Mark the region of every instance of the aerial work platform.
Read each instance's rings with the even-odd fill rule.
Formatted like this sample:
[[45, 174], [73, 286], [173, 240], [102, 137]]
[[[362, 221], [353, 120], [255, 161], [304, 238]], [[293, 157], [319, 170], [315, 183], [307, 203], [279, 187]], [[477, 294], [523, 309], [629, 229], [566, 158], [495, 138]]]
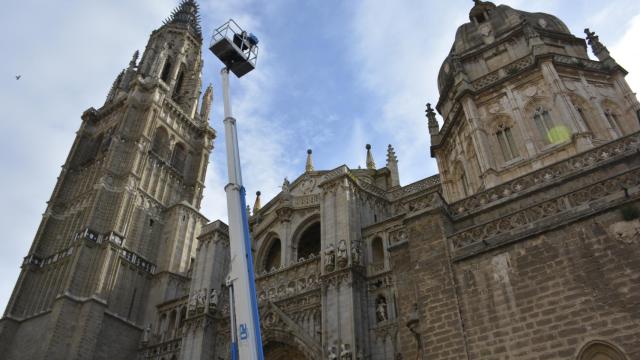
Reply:
[[243, 30], [235, 21], [231, 20], [217, 28], [214, 32], [211, 42], [210, 49], [225, 65], [230, 70], [239, 78], [254, 69], [256, 65], [258, 52], [258, 40], [256, 36]]

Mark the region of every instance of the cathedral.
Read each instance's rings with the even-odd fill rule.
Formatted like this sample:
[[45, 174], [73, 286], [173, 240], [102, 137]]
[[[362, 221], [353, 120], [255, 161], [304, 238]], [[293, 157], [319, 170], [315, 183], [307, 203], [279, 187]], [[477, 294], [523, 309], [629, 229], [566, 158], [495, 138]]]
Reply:
[[[430, 156], [437, 160], [439, 174], [401, 186], [396, 154], [390, 145], [383, 168], [376, 165], [368, 145], [366, 168], [315, 169], [310, 149], [304, 171], [267, 202], [257, 196], [249, 217], [264, 353], [267, 360], [521, 359], [632, 360], [640, 357], [640, 103], [625, 80], [626, 72], [595, 33], [586, 28], [584, 37], [572, 34], [562, 20], [550, 14], [525, 12], [486, 1], [475, 0], [466, 23], [461, 25], [438, 73], [438, 103], [427, 107], [424, 133], [431, 139]], [[0, 323], [0, 355], [7, 360], [73, 359], [230, 360], [229, 302], [226, 277], [230, 262], [228, 228], [222, 220], [209, 221], [200, 211], [208, 160], [217, 135], [209, 124], [213, 88], [202, 89], [203, 39], [196, 0], [182, 0], [164, 24], [152, 33], [141, 58], [136, 51], [128, 67], [118, 75], [103, 105], [86, 111]], [[589, 47], [597, 60], [588, 58]]]

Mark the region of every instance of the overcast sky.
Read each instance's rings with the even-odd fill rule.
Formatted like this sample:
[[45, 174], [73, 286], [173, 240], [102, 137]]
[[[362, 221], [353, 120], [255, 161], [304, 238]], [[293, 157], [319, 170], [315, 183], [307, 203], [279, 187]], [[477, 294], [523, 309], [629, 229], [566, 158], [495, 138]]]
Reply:
[[[307, 148], [312, 148], [316, 170], [331, 169], [343, 164], [356, 168], [365, 164], [365, 144], [371, 143], [378, 167], [384, 166], [387, 144], [394, 144], [399, 159], [401, 183], [406, 184], [437, 173], [434, 161], [428, 157], [428, 134], [424, 112], [425, 102], [437, 102], [436, 75], [451, 46], [457, 27], [466, 21], [472, 1], [378, 0], [267, 0], [200, 0], [206, 39], [215, 27], [231, 18], [260, 37], [261, 50], [257, 70], [239, 80], [232, 80], [234, 111], [238, 121], [244, 179], [252, 205], [256, 189], [263, 192], [263, 204], [276, 194], [284, 176], [292, 180], [303, 172]], [[22, 259], [26, 255], [81, 120], [84, 109], [101, 106], [116, 75], [125, 67], [136, 49], [143, 50], [150, 32], [161, 25], [178, 0], [67, 0], [63, 1], [23, 0], [4, 3], [0, 18], [1, 39], [0, 76], [0, 229], [0, 310], [4, 308], [16, 281]], [[588, 1], [504, 0], [506, 4], [518, 9], [553, 13], [565, 21], [574, 34], [582, 37], [585, 26], [595, 30], [618, 62], [630, 72], [628, 79], [633, 89], [640, 89], [640, 2], [633, 0]], [[211, 220], [222, 218], [226, 223], [226, 207], [223, 187], [226, 182], [218, 60], [205, 49], [204, 83], [213, 83], [215, 100], [210, 122], [219, 134], [211, 160], [202, 212]]]

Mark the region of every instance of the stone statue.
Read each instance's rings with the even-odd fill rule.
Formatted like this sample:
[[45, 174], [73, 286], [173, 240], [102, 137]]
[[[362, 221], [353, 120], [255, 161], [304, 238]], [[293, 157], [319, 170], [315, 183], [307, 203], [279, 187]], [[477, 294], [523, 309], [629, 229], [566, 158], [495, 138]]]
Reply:
[[197, 309], [201, 309], [205, 307], [204, 306], [206, 301], [206, 289], [202, 289], [197, 292], [197, 298], [196, 305]]
[[376, 302], [376, 317], [378, 322], [388, 321], [388, 313], [386, 299], [383, 297], [379, 297], [377, 301]]
[[188, 307], [188, 311], [191, 312], [195, 311], [197, 306], [197, 292], [193, 292], [195, 293], [192, 293], [190, 298], [189, 301]]
[[352, 263], [355, 265], [361, 265], [361, 252], [360, 247], [356, 244], [354, 244], [352, 248]]
[[285, 177], [284, 181], [283, 182], [282, 188], [282, 192], [287, 193], [289, 193], [290, 189], [290, 184], [289, 180]]
[[152, 324], [148, 324], [146, 328], [144, 330], [142, 342], [146, 344], [147, 343], [148, 343], [150, 339], [151, 325]]
[[348, 257], [346, 245], [346, 241], [345, 240], [341, 240], [338, 244], [337, 253], [337, 263], [339, 267], [343, 267], [347, 265], [348, 261]]
[[219, 300], [218, 292], [215, 289], [211, 289], [209, 297], [209, 307], [212, 308], [217, 308]]
[[338, 358], [337, 354], [336, 353], [336, 348], [335, 346], [331, 346], [330, 348], [329, 346], [329, 350], [328, 359], [331, 360], [337, 360]]
[[341, 344], [340, 360], [352, 360], [352, 353], [350, 349], [350, 345], [348, 344]]
[[332, 271], [335, 267], [335, 250], [333, 244], [329, 244], [329, 245], [325, 250], [325, 267], [326, 271]]

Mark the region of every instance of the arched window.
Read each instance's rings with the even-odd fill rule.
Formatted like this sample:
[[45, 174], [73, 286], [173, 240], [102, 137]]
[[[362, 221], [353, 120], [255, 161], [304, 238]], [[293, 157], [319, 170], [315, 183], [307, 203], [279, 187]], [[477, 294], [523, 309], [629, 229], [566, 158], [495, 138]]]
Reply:
[[182, 307], [180, 311], [180, 314], [179, 323], [178, 327], [181, 328], [183, 327], [185, 322], [187, 313], [187, 309], [186, 307]]
[[168, 83], [169, 78], [171, 69], [172, 67], [172, 63], [171, 58], [167, 57], [161, 74], [161, 80], [166, 83]]
[[538, 107], [534, 113], [533, 117], [537, 128], [539, 132], [542, 139], [547, 143], [551, 143], [552, 129], [554, 128], [554, 124], [548, 110], [543, 107]]
[[637, 110], [636, 114], [637, 116], [638, 121], [640, 124], [640, 110]]
[[505, 163], [518, 157], [518, 152], [512, 133], [511, 128], [504, 124], [500, 124], [496, 133], [495, 134], [497, 138]]
[[174, 309], [170, 314], [169, 316], [167, 329], [167, 333], [166, 338], [169, 339], [174, 338], [174, 330], [176, 325], [177, 317], [177, 313]]
[[593, 133], [593, 130], [590, 123], [587, 119], [584, 108], [581, 106], [576, 106], [575, 108], [582, 123], [585, 124], [586, 127], [589, 132]]
[[454, 164], [452, 173], [453, 185], [453, 191], [457, 194], [459, 199], [467, 197], [470, 186], [464, 167], [460, 161], [458, 161]]
[[304, 257], [306, 259], [311, 255], [317, 255], [320, 253], [321, 243], [321, 238], [320, 223], [318, 222], [307, 227], [301, 235], [298, 243], [297, 258], [298, 260]]
[[628, 360], [619, 350], [608, 344], [600, 341], [596, 341], [588, 344], [581, 350], [578, 356], [578, 360]]
[[607, 120], [609, 126], [616, 137], [618, 137], [622, 136], [622, 133], [619, 126], [618, 117], [616, 113], [612, 110], [607, 108], [604, 112], [605, 117]]
[[175, 101], [179, 101], [184, 81], [184, 70], [180, 70], [180, 71], [177, 78], [173, 92], [172, 99]]
[[159, 155], [160, 157], [164, 158], [168, 149], [169, 143], [169, 139], [167, 130], [163, 127], [159, 127], [156, 131], [153, 142], [152, 147], [152, 151]]
[[280, 239], [274, 239], [271, 243], [265, 259], [264, 270], [269, 271], [274, 268], [276, 269], [280, 267], [281, 261], [281, 243]]
[[181, 173], [183, 172], [186, 159], [186, 151], [185, 146], [181, 143], [177, 143], [174, 148], [174, 149], [171, 161], [171, 165], [177, 170]]
[[377, 237], [372, 241], [371, 245], [372, 263], [372, 264], [377, 265], [384, 264], [384, 251], [382, 239], [378, 237]]

